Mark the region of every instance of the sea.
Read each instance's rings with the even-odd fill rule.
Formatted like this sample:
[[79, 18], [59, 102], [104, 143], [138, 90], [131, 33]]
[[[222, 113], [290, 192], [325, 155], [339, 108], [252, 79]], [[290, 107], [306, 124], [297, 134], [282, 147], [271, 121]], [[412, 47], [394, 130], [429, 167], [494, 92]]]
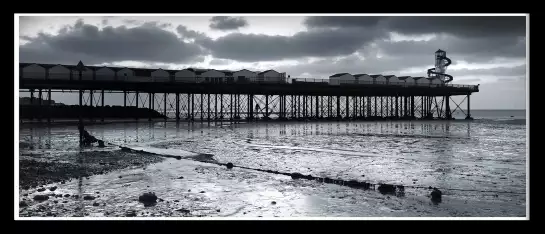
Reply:
[[[190, 196], [194, 200], [176, 203], [192, 211], [192, 215], [209, 217], [463, 217], [525, 217], [527, 210], [527, 157], [528, 151], [527, 134], [529, 121], [526, 110], [471, 110], [472, 121], [464, 120], [464, 113], [455, 113], [456, 120], [396, 121], [358, 121], [340, 122], [332, 121], [235, 123], [223, 122], [147, 122], [99, 124], [85, 127], [91, 134], [110, 143], [168, 155], [184, 155], [184, 160], [169, 159], [164, 162], [149, 166], [146, 170], [130, 169], [94, 176], [82, 183], [88, 191], [103, 191], [112, 195], [108, 202], [117, 207], [109, 215], [122, 215], [125, 209], [149, 210], [157, 216], [179, 216], [169, 206], [143, 207], [133, 200], [143, 190], [153, 191], [164, 199]], [[37, 160], [61, 160], [72, 152], [79, 152], [77, 127], [62, 125], [41, 126], [21, 124], [19, 140], [36, 145], [34, 149], [25, 151], [26, 155], [33, 152]], [[230, 170], [217, 165], [198, 161], [185, 156], [210, 155], [216, 163], [230, 163], [247, 168], [311, 175], [316, 177], [363, 181], [375, 184], [404, 185], [405, 196], [387, 196], [376, 192], [312, 181], [296, 180], [286, 176], [237, 168]], [[430, 188], [442, 190], [443, 200], [440, 204], [430, 203]], [[109, 216], [99, 209], [90, 206], [87, 216]], [[76, 182], [66, 183], [66, 190], [76, 189]], [[196, 197], [186, 190], [203, 192]], [[182, 181], [174, 180], [181, 175], [186, 178]], [[120, 186], [129, 183], [132, 189]]]

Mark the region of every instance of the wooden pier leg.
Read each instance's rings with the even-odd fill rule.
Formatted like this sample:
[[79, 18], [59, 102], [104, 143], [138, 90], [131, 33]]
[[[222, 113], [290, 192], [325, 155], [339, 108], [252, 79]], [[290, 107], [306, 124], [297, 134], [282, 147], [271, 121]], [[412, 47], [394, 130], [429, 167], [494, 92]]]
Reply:
[[49, 124], [51, 122], [52, 106], [51, 93], [51, 89], [48, 89], [48, 99], [49, 103], [48, 108], [48, 120], [47, 120]]
[[39, 95], [38, 100], [39, 100], [38, 105], [39, 106], [38, 110], [41, 110], [38, 113], [38, 119], [40, 123], [42, 120], [42, 113], [41, 109], [43, 100], [42, 91], [42, 89], [39, 89], [38, 92], [38, 97]]
[[176, 110], [175, 114], [176, 112], [176, 122], [179, 122], [180, 118], [179, 101], [179, 93], [174, 94], [176, 95], [175, 99], [176, 98], [175, 106]]
[[341, 118], [340, 105], [340, 96], [337, 96], [336, 98], [336, 102], [337, 106], [336, 104], [337, 110], [336, 108], [337, 116], [335, 117], [340, 118]]
[[413, 96], [411, 96], [410, 104], [411, 108], [411, 118], [414, 119], [415, 117], [415, 106], [414, 101], [415, 97]]
[[217, 120], [218, 120], [218, 116], [217, 105], [218, 100], [217, 95], [218, 94], [214, 94], [214, 119]]
[[[139, 93], [140, 92], [136, 91], [136, 98], [135, 96], [136, 100], [136, 107], [138, 110], [139, 106]], [[137, 114], [136, 116], [136, 120], [138, 120], [139, 119]]]
[[204, 118], [203, 113], [204, 115], [203, 99], [203, 95], [201, 92], [200, 97], [200, 118], [201, 122], [202, 122]]
[[164, 109], [164, 117], [165, 121], [168, 119], [167, 114], [167, 102], [168, 94], [166, 93], [164, 93], [164, 97], [163, 101], [164, 101], [163, 105]]
[[104, 105], [105, 100], [104, 99], [105, 97], [104, 93], [104, 89], [102, 89], [101, 92], [101, 107], [102, 105], [101, 112], [101, 122], [104, 122], [105, 118], [105, 114], [106, 112], [104, 108], [105, 108]]
[[[152, 94], [150, 93], [148, 93], [148, 108], [151, 110], [153, 110], [152, 103]], [[151, 122], [152, 120], [151, 114], [148, 118], [148, 121]]]

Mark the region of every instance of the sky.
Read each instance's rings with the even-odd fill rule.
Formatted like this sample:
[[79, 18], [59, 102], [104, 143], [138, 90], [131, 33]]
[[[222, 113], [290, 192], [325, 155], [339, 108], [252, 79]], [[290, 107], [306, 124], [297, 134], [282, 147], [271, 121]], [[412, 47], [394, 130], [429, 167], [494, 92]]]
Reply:
[[[46, 16], [19, 16], [19, 61], [29, 63], [74, 64], [81, 60], [85, 65], [100, 65], [173, 69], [180, 69], [189, 67], [234, 70], [264, 70], [273, 69], [293, 77], [310, 78], [327, 78], [333, 74], [345, 72], [355, 74], [361, 73], [406, 76], [427, 76], [427, 69], [434, 66], [434, 52], [440, 49], [445, 50], [452, 63], [446, 72], [454, 77], [453, 84], [480, 84], [480, 92], [472, 95], [471, 100], [472, 109], [525, 109], [527, 80], [526, 27], [526, 16], [370, 16], [326, 16], [316, 15], [274, 16], [270, 15], [166, 16], [52, 16]], [[75, 99], [65, 94], [54, 94], [53, 99], [71, 105]]]

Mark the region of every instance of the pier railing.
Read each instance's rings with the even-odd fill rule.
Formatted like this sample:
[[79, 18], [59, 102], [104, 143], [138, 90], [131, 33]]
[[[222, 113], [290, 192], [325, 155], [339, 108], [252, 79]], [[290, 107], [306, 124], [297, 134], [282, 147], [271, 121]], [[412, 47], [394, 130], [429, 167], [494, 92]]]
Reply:
[[[166, 77], [135, 76], [113, 75], [93, 74], [86, 73], [81, 76], [81, 81], [97, 81], [106, 82], [110, 81], [115, 82], [123, 81], [128, 82], [139, 82], [148, 83], [152, 82], [167, 83], [185, 83], [234, 84], [285, 84], [289, 85], [296, 84], [303, 84], [341, 86], [352, 86], [357, 85], [391, 87], [428, 87], [432, 88], [441, 87], [446, 87], [463, 88], [475, 91], [479, 90], [477, 85], [444, 84], [427, 82], [382, 81], [346, 80], [334, 80], [318, 78], [306, 78], [262, 77], [247, 77], [243, 78], [227, 77], [178, 77], [174, 76]], [[20, 79], [68, 81], [76, 81], [80, 80], [79, 74], [58, 74], [52, 73], [48, 75], [47, 80], [44, 73], [30, 73], [26, 72], [20, 74]]]

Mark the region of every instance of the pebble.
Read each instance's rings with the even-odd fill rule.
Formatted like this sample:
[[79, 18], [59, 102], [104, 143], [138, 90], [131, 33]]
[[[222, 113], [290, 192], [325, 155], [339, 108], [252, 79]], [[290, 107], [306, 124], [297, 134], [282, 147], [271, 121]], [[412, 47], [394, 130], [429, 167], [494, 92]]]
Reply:
[[25, 203], [27, 202], [21, 201], [20, 200], [19, 207], [25, 207], [29, 205]]
[[274, 201], [272, 201], [271, 204], [275, 205], [277, 203]]
[[85, 200], [94, 200], [95, 198], [95, 197], [88, 195], [87, 195], [82, 198]]
[[35, 197], [34, 195], [34, 200], [39, 201], [44, 201], [49, 199], [50, 198], [46, 195], [36, 195]]
[[93, 206], [97, 206], [101, 205], [97, 202], [93, 203]]
[[205, 193], [205, 191], [200, 191], [200, 193]]
[[49, 189], [50, 191], [54, 191], [58, 188], [55, 186], [51, 187]]
[[38, 192], [42, 192], [46, 190], [45, 188], [41, 188], [37, 189]]

